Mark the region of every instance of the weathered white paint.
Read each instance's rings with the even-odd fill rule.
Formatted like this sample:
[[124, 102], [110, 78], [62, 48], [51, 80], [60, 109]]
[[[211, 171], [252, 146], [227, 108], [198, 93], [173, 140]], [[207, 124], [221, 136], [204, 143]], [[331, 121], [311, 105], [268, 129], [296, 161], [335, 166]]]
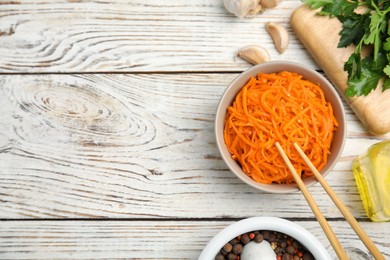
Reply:
[[[124, 72], [147, 71], [236, 71], [250, 67], [247, 63], [235, 57], [235, 51], [248, 44], [259, 44], [269, 50], [272, 60], [298, 60], [313, 67], [315, 64], [294, 35], [288, 23], [290, 14], [302, 2], [295, 0], [283, 0], [276, 9], [269, 9], [254, 18], [240, 19], [227, 12], [220, 0], [166, 0], [162, 1], [148, 0], [130, 0], [126, 1], [55, 1], [28, 1], [24, 4], [5, 4], [0, 6], [0, 72], [68, 72], [91, 71], [96, 72], [115, 71]], [[265, 29], [265, 24], [269, 21], [281, 23], [287, 28], [291, 39], [289, 47], [282, 56], [277, 52], [270, 36]]]
[[[0, 218], [113, 217], [145, 218], [152, 217], [242, 217], [250, 215], [277, 215], [285, 217], [313, 216], [300, 193], [285, 195], [263, 194], [241, 182], [229, 171], [221, 159], [215, 144], [214, 131], [214, 114], [220, 97], [226, 86], [237, 74], [217, 74], [70, 75], [0, 75], [0, 125], [2, 130], [0, 137], [0, 179], [3, 201], [0, 205]], [[342, 158], [327, 179], [357, 216], [365, 217], [351, 171], [351, 163], [354, 157], [365, 151], [367, 147], [384, 137], [368, 136], [353, 114], [348, 110], [348, 140]], [[334, 210], [320, 185], [310, 188], [323, 209], [328, 210], [329, 217], [340, 217], [340, 213]]]
[[[0, 258], [5, 259], [196, 259], [209, 240], [221, 230], [234, 222], [230, 221], [190, 221], [22, 221], [16, 221], [0, 222]], [[390, 257], [389, 229], [387, 223], [372, 223], [364, 222], [363, 226], [386, 258]], [[341, 244], [347, 249], [352, 248], [361, 250], [364, 254], [368, 252], [361, 241], [357, 241], [352, 229], [345, 222], [329, 221]], [[328, 250], [331, 255], [335, 256], [334, 251], [324, 235], [322, 230], [317, 222], [309, 221], [294, 221], [313, 233]]]
[[[0, 259], [101, 259], [105, 258], [168, 259], [195, 259], [210, 238], [231, 222], [225, 218], [243, 218], [253, 216], [276, 216], [296, 220], [311, 231], [332, 251], [329, 244], [300, 193], [281, 195], [265, 194], [247, 186], [232, 174], [221, 159], [215, 144], [213, 121], [219, 99], [225, 88], [248, 64], [234, 57], [235, 50], [245, 45], [257, 43], [267, 47], [273, 60], [282, 59], [300, 62], [314, 68], [318, 67], [293, 35], [288, 23], [289, 14], [302, 3], [297, 0], [283, 0], [278, 7], [252, 19], [238, 19], [225, 11], [221, 1], [208, 0], [166, 1], [40, 1], [0, 2], [0, 220]], [[348, 137], [342, 157], [327, 180], [385, 254], [389, 258], [389, 223], [372, 223], [366, 219], [351, 171], [352, 160], [372, 144], [390, 137], [370, 135], [347, 106]], [[348, 247], [356, 247], [366, 251], [320, 186], [315, 184], [310, 190], [343, 244]], [[286, 25], [291, 37], [289, 49], [281, 56], [277, 53], [264, 27], [268, 20]], [[83, 218], [77, 222], [67, 218]]]

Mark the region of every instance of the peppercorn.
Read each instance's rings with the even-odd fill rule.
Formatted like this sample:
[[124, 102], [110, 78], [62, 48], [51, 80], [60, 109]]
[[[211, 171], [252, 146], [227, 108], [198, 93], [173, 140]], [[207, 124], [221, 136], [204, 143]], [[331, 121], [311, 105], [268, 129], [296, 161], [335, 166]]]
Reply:
[[263, 235], [260, 233], [256, 235], [254, 241], [257, 243], [261, 243], [264, 239]]
[[225, 259], [224, 255], [223, 255], [220, 253], [218, 253], [215, 258], [215, 260], [224, 260]]
[[229, 243], [228, 243], [224, 245], [223, 249], [227, 252], [228, 252], [228, 253], [232, 251], [232, 245]]
[[241, 254], [243, 249], [243, 246], [240, 244], [235, 244], [233, 247], [232, 252], [237, 255]]
[[229, 242], [231, 245], [232, 245], [236, 244], [240, 241], [235, 238], [233, 239]]
[[255, 235], [254, 233], [249, 233], [249, 237], [252, 241], [254, 239]]
[[270, 242], [275, 242], [276, 240], [276, 235], [273, 233], [271, 233], [269, 239]]
[[294, 254], [294, 250], [295, 250], [293, 246], [291, 245], [289, 245], [286, 249], [287, 253], [290, 253], [288, 254], [293, 255]]
[[287, 253], [286, 253], [282, 255], [282, 260], [291, 260], [291, 255]]
[[277, 254], [281, 252], [282, 252], [282, 248], [279, 246], [277, 246], [274, 250], [275, 253]]
[[237, 256], [237, 255], [233, 253], [229, 253], [227, 256], [227, 259], [230, 260], [236, 260]]
[[250, 242], [250, 239], [248, 234], [245, 234], [241, 235], [241, 240], [240, 241], [245, 245]]
[[306, 252], [303, 256], [303, 258], [302, 256], [303, 260], [314, 260], [314, 258], [310, 252]]

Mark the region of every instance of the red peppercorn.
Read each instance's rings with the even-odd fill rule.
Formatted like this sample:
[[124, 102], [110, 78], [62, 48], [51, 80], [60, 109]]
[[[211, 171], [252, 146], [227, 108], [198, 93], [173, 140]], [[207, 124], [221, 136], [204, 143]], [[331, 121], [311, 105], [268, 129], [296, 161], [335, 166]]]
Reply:
[[277, 260], [282, 260], [282, 256], [281, 255], [277, 255], [277, 259], [276, 257]]
[[303, 253], [300, 251], [298, 251], [297, 254], [299, 257], [303, 257]]
[[249, 233], [249, 238], [253, 240], [255, 238], [255, 234], [253, 233]]

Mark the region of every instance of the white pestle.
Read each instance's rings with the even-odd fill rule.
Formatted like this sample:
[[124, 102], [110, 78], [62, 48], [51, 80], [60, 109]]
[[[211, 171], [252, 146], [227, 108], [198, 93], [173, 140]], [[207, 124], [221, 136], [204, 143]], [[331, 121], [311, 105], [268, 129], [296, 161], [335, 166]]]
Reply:
[[269, 242], [265, 240], [264, 239], [261, 243], [257, 243], [254, 241], [252, 241], [245, 245], [241, 254], [241, 260], [274, 260], [276, 259], [276, 255]]

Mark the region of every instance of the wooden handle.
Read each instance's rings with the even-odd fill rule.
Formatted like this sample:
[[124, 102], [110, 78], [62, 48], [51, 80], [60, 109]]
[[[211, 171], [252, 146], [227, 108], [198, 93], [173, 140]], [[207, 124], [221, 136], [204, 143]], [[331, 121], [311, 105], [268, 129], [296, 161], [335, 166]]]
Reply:
[[343, 247], [341, 245], [327, 221], [318, 207], [314, 199], [297, 173], [291, 162], [284, 151], [280, 144], [277, 141], [275, 144], [284, 161], [292, 174], [296, 183], [303, 194], [314, 214], [325, 234], [330, 242], [340, 260], [349, 259], [349, 258]]
[[347, 221], [351, 226], [360, 239], [371, 253], [376, 260], [385, 260], [385, 258], [376, 246], [357, 221], [349, 210], [339, 198], [317, 169], [315, 167], [310, 160], [302, 150], [298, 144], [294, 143], [295, 148], [308, 166], [311, 170], [316, 178], [322, 186], [343, 215]]

